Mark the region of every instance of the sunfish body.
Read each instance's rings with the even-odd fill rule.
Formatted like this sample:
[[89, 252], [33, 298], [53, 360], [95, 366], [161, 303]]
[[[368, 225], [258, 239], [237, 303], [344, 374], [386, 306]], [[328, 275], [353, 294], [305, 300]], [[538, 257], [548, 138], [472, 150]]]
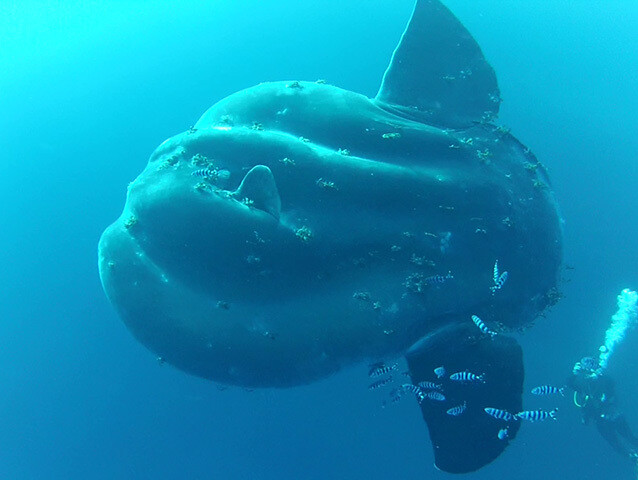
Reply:
[[[212, 106], [192, 128], [167, 140], [154, 151], [144, 172], [130, 185], [123, 215], [103, 233], [99, 246], [99, 271], [107, 295], [134, 336], [163, 359], [184, 371], [222, 383], [256, 387], [286, 387], [314, 381], [355, 363], [406, 355], [414, 384], [434, 379], [432, 371], [443, 363], [450, 372], [467, 370], [483, 374], [486, 383], [473, 387], [451, 385], [444, 405], [421, 404], [433, 440], [437, 467], [450, 472], [473, 471], [497, 457], [507, 443], [496, 438], [500, 425], [482, 411], [490, 404], [512, 411], [522, 411], [522, 355], [516, 342], [505, 335], [485, 336], [472, 324], [471, 315], [512, 329], [526, 326], [553, 301], [561, 255], [561, 229], [556, 207], [542, 164], [508, 132], [492, 124], [500, 102], [495, 75], [472, 36], [439, 1], [420, 1], [394, 55], [375, 99], [322, 83], [286, 82], [265, 83], [234, 94]], [[495, 260], [510, 279], [495, 292], [492, 270]], [[467, 410], [459, 417], [446, 415], [448, 407], [466, 402]], [[510, 425], [509, 439], [515, 436], [518, 425]]]

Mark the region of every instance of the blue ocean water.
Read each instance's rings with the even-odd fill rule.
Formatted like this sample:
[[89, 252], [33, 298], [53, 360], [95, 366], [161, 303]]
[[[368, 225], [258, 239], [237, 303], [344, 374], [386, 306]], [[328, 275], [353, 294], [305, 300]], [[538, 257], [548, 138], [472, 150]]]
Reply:
[[[445, 478], [450, 476], [435, 470], [428, 435], [417, 405], [403, 401], [395, 408], [380, 409], [381, 397], [368, 391], [365, 365], [309, 386], [285, 390], [225, 390], [164, 365], [133, 339], [104, 297], [96, 270], [96, 243], [102, 231], [121, 212], [127, 184], [141, 171], [153, 149], [164, 139], [191, 126], [209, 105], [229, 94], [262, 81], [325, 78], [331, 83], [372, 97], [411, 12], [412, 0], [351, 2], [238, 0], [210, 2], [79, 2], [0, 2], [0, 196], [0, 260], [0, 386], [0, 478], [138, 479]], [[475, 37], [497, 73], [503, 101], [499, 119], [548, 166], [565, 222], [565, 262], [572, 266], [560, 288], [566, 298], [519, 339], [525, 351], [526, 389], [545, 382], [563, 382], [577, 358], [597, 351], [622, 287], [638, 288], [637, 212], [638, 98], [635, 87], [638, 76], [638, 7], [631, 1], [446, 1]], [[560, 420], [525, 426], [503, 455], [471, 478], [632, 478], [632, 465], [612, 451], [592, 426], [581, 426], [577, 410], [568, 399], [560, 402]], [[609, 368], [630, 424], [638, 431], [637, 332], [633, 331], [613, 357]], [[526, 394], [527, 406], [537, 400]]]

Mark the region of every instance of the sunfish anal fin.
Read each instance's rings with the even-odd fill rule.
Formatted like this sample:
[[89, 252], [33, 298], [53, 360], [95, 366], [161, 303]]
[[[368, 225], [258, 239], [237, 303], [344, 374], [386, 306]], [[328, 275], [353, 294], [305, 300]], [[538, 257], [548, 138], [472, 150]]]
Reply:
[[248, 172], [243, 179], [239, 187], [232, 195], [240, 200], [247, 199], [251, 201], [253, 207], [264, 211], [279, 219], [281, 208], [281, 201], [272, 172], [267, 166], [261, 165], [257, 165]]
[[[489, 336], [481, 334], [473, 325], [455, 324], [444, 328], [421, 340], [410, 349], [406, 355], [413, 384], [417, 385], [420, 381], [431, 381], [442, 384], [442, 393], [447, 397], [443, 403], [424, 398], [420, 407], [428, 428], [433, 447], [436, 467], [450, 473], [466, 473], [474, 471], [495, 460], [507, 446], [509, 440], [515, 437], [521, 422], [516, 419], [508, 422], [494, 418], [485, 412], [486, 407], [498, 408], [514, 414], [522, 410], [522, 393], [524, 374], [522, 351], [515, 339], [504, 335]], [[449, 375], [465, 371], [483, 376], [483, 382], [460, 382], [451, 380]], [[447, 413], [448, 409], [466, 403], [466, 409], [462, 414], [455, 416]], [[438, 380], [433, 370], [440, 366], [445, 366], [446, 375]], [[499, 431], [507, 427], [507, 438], [499, 439]]]

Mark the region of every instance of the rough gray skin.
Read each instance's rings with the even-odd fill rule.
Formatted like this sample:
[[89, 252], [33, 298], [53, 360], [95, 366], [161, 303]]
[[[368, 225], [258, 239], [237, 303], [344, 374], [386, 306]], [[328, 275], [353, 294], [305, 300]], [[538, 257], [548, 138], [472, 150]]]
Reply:
[[[164, 360], [188, 372], [223, 383], [254, 387], [289, 386], [315, 381], [354, 363], [399, 355], [424, 336], [455, 323], [470, 322], [470, 314], [477, 314], [492, 327], [524, 328], [552, 301], [561, 257], [561, 233], [555, 203], [543, 169], [532, 154], [514, 138], [488, 121], [498, 109], [498, 89], [493, 73], [471, 37], [446, 9], [431, 13], [433, 2], [418, 4], [376, 100], [323, 83], [279, 82], [262, 84], [234, 94], [211, 107], [191, 130], [171, 138], [157, 148], [144, 171], [130, 186], [123, 215], [103, 233], [99, 247], [99, 270], [107, 295], [134, 336]], [[439, 44], [439, 60], [417, 60], [415, 38], [427, 43], [439, 31], [450, 37], [447, 51]], [[494, 263], [498, 259], [500, 271], [508, 270], [510, 277], [501, 290], [492, 293]], [[422, 13], [438, 21], [435, 33], [424, 33]], [[217, 178], [198, 178], [192, 173], [206, 167], [221, 171]], [[415, 78], [424, 83], [422, 96], [413, 98]], [[459, 89], [468, 95], [467, 110], [457, 103]], [[453, 276], [438, 284], [426, 277], [449, 274]], [[469, 47], [459, 52], [458, 32]]]

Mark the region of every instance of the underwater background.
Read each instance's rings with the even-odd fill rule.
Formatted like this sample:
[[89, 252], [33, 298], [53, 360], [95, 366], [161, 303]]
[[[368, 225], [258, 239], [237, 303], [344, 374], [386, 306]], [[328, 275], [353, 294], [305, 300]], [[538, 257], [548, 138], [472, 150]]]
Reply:
[[[106, 299], [97, 274], [97, 241], [104, 228], [120, 214], [127, 186], [143, 168], [151, 152], [163, 140], [190, 127], [210, 105], [233, 92], [264, 81], [325, 79], [332, 84], [374, 97], [392, 53], [409, 18], [414, 1], [273, 0], [163, 1], [0, 1], [0, 343], [0, 478], [5, 479], [283, 479], [319, 479], [452, 478], [435, 469], [427, 430], [416, 402], [408, 400], [381, 409], [384, 393], [368, 391], [367, 369], [364, 364], [312, 385], [284, 390], [219, 389], [216, 385], [162, 365], [130, 335]], [[597, 353], [622, 288], [638, 289], [638, 197], [635, 184], [638, 176], [638, 3], [628, 0], [446, 0], [446, 4], [473, 34], [497, 74], [503, 100], [498, 124], [506, 125], [548, 167], [564, 220], [566, 267], [560, 287], [565, 298], [531, 329], [517, 336], [525, 351], [525, 408], [559, 406], [559, 420], [524, 425], [510, 447], [493, 463], [468, 477], [479, 479], [620, 479], [634, 476], [632, 464], [612, 451], [592, 426], [583, 426], [571, 399], [537, 399], [528, 390], [542, 383], [562, 384], [579, 358]], [[638, 432], [638, 331], [632, 331], [610, 360], [609, 370], [628, 421]]]

